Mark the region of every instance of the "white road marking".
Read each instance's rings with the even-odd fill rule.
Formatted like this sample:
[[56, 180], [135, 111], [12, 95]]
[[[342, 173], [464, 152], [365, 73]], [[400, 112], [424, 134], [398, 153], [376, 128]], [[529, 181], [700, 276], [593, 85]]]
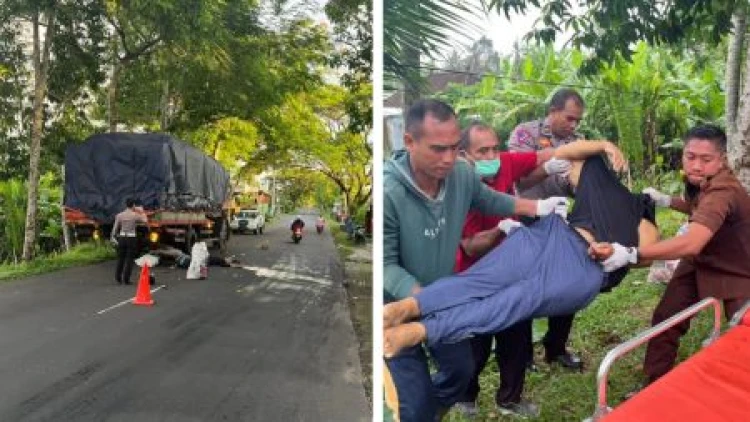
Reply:
[[[135, 298], [134, 296], [133, 298], [131, 298], [111, 306], [105, 309], [101, 310], [97, 312], [97, 315], [100, 315], [104, 313], [124, 305], [132, 302]], [[161, 285], [149, 291], [152, 293], [152, 294], [157, 291], [167, 286]]]
[[291, 280], [307, 281], [322, 285], [328, 286], [333, 285], [331, 281], [327, 279], [297, 274], [291, 272], [281, 271], [269, 268], [249, 266], [243, 266], [244, 269], [255, 272], [257, 276], [262, 277], [275, 279], [284, 281]]

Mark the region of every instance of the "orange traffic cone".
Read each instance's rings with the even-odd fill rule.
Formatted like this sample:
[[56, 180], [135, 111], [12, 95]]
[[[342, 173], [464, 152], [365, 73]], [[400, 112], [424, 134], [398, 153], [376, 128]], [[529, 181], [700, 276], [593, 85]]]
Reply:
[[137, 290], [136, 296], [133, 301], [133, 304], [138, 305], [152, 306], [154, 302], [151, 296], [150, 288], [149, 283], [150, 274], [149, 265], [145, 264], [142, 269], [138, 285]]

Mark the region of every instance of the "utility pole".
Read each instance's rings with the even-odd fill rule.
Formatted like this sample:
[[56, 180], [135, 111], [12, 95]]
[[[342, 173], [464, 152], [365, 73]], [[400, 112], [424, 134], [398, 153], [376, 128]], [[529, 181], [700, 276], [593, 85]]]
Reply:
[[271, 212], [272, 216], [275, 216], [277, 211], [276, 209], [277, 199], [277, 189], [275, 172], [273, 168], [271, 170]]

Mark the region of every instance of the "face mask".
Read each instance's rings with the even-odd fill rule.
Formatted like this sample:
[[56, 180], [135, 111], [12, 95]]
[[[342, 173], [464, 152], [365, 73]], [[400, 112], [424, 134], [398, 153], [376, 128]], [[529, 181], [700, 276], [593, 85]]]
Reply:
[[500, 168], [501, 164], [500, 159], [494, 159], [492, 160], [479, 160], [475, 161], [475, 170], [479, 176], [485, 178], [494, 177], [498, 172]]

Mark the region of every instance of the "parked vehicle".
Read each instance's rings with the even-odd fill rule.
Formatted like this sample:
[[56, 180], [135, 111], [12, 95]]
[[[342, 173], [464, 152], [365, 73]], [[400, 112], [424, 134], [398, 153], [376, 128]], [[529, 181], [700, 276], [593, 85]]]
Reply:
[[243, 209], [234, 217], [230, 223], [231, 231], [245, 233], [249, 231], [255, 234], [262, 234], [265, 226], [265, 218], [262, 212], [255, 209]]
[[189, 254], [195, 242], [202, 241], [224, 248], [229, 238], [228, 206], [230, 198], [229, 174], [217, 161], [195, 148], [167, 134], [106, 133], [92, 136], [83, 143], [69, 146], [66, 150], [65, 163], [65, 195], [64, 202], [65, 222], [71, 230], [74, 240], [81, 241], [109, 237], [115, 216], [125, 208], [125, 200], [130, 197], [142, 205], [148, 217], [148, 224], [138, 228], [139, 243], [145, 247], [157, 248], [163, 244], [177, 247]]

